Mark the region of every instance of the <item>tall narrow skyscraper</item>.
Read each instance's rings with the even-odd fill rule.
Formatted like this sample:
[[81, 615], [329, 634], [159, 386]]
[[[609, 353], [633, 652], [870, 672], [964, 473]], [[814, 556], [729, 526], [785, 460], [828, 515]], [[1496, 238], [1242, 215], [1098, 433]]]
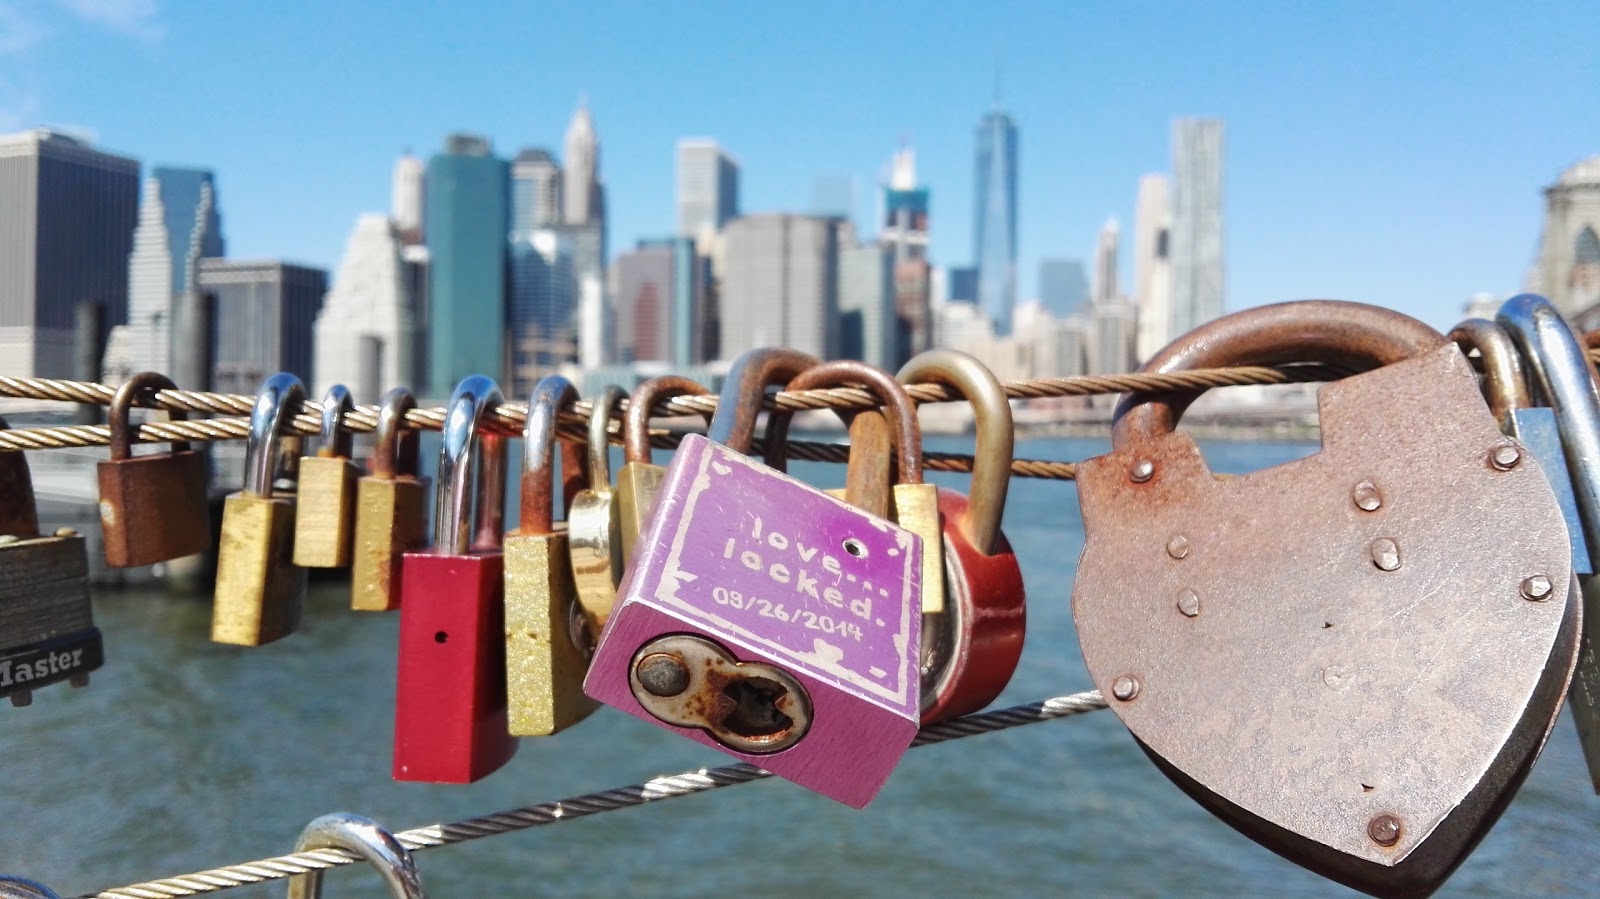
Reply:
[[208, 170], [174, 167], [155, 167], [145, 183], [133, 250], [128, 260], [128, 322], [110, 330], [104, 364], [106, 378], [119, 380], [139, 371], [176, 371], [179, 367], [172, 353], [175, 300], [192, 288], [198, 259], [221, 257], [225, 253], [214, 175]]
[[727, 359], [760, 345], [789, 346], [822, 358], [833, 358], [839, 345], [838, 268], [838, 220], [786, 214], [761, 214], [741, 217], [730, 222], [725, 230], [726, 254], [720, 302], [720, 354]]
[[41, 129], [0, 137], [0, 376], [72, 377], [75, 307], [85, 302], [102, 306], [106, 325], [123, 324], [127, 315], [129, 258], [138, 216], [139, 162], [99, 150], [83, 140], [55, 131]]
[[427, 170], [425, 215], [429, 256], [428, 322], [429, 352], [427, 396], [448, 397], [458, 381], [474, 372], [504, 377], [503, 357], [509, 216], [507, 163], [493, 156], [487, 138], [457, 133], [448, 137], [444, 151], [431, 157]]
[[1118, 261], [1120, 245], [1120, 225], [1114, 217], [1107, 220], [1099, 233], [1095, 256], [1093, 299], [1096, 304], [1108, 302], [1119, 297], [1118, 274]]
[[526, 236], [537, 230], [559, 226], [563, 220], [563, 172], [551, 154], [543, 148], [526, 148], [517, 155], [511, 164], [512, 202], [512, 236]]
[[391, 193], [391, 218], [402, 241], [407, 244], [417, 244], [423, 242], [425, 186], [425, 164], [407, 151], [397, 160], [393, 170]]
[[[571, 242], [573, 275], [580, 297], [586, 289], [599, 291], [600, 326], [604, 334], [597, 343], [602, 359], [609, 361], [615, 351], [613, 343], [614, 322], [610, 314], [610, 304], [604, 290], [607, 255], [607, 237], [604, 187], [599, 168], [600, 145], [587, 102], [583, 100], [575, 113], [566, 134], [562, 192], [563, 220], [562, 229]], [[580, 332], [586, 327], [584, 317], [580, 313], [578, 323]], [[585, 289], [586, 282], [595, 286]]]
[[319, 398], [334, 384], [346, 384], [358, 403], [377, 403], [388, 386], [415, 384], [415, 301], [402, 257], [402, 242], [398, 224], [379, 212], [360, 215], [347, 243], [344, 255], [315, 322], [314, 392]]
[[1171, 334], [1173, 338], [1221, 315], [1224, 309], [1223, 208], [1223, 163], [1224, 141], [1223, 122], [1218, 119], [1178, 118], [1173, 127], [1173, 183], [1171, 241]]
[[1172, 339], [1170, 235], [1171, 218], [1169, 180], [1165, 174], [1148, 174], [1140, 178], [1135, 213], [1134, 260], [1134, 299], [1138, 312], [1137, 357], [1142, 363]]
[[507, 308], [507, 331], [510, 350], [511, 386], [522, 395], [527, 395], [539, 378], [577, 359], [576, 281], [573, 270], [573, 245], [566, 232], [551, 227], [513, 235], [509, 245], [510, 287]]
[[709, 139], [684, 139], [677, 144], [677, 179], [678, 235], [698, 239], [704, 231], [719, 231], [725, 222], [739, 214], [738, 193], [739, 164], [714, 141]]
[[995, 333], [1000, 336], [1009, 336], [1016, 297], [1018, 143], [1017, 128], [1013, 120], [997, 105], [979, 124], [976, 134], [976, 165], [973, 257], [978, 277], [977, 296], [979, 309], [993, 322]]
[[[934, 319], [931, 303], [931, 269], [928, 259], [930, 196], [928, 188], [918, 185], [914, 149], [905, 145], [894, 154], [890, 168], [890, 178], [883, 195], [885, 219], [879, 240], [880, 245], [889, 249], [894, 298], [892, 318], [882, 326], [886, 349], [878, 349], [874, 337], [864, 338], [863, 359], [876, 358], [882, 367], [897, 368], [912, 356], [929, 348], [933, 342]], [[873, 276], [862, 272], [877, 264], [870, 256], [858, 254], [852, 262], [852, 276], [861, 285], [869, 285]], [[841, 261], [841, 278], [846, 269]], [[867, 332], [876, 327], [868, 323]], [[844, 299], [841, 285], [841, 304]]]

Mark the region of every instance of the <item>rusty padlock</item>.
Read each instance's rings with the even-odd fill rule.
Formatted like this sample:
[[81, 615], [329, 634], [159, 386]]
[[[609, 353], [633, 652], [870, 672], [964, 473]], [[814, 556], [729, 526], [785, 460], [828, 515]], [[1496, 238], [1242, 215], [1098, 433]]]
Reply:
[[[173, 442], [168, 453], [133, 456], [131, 409], [141, 399], [150, 398], [160, 389], [176, 389], [174, 382], [157, 372], [143, 372], [129, 377], [114, 394], [109, 412], [110, 459], [96, 464], [104, 551], [107, 565], [115, 568], [138, 567], [204, 552], [211, 546], [210, 514], [207, 497], [208, 470], [205, 457], [184, 441]], [[186, 419], [184, 412], [175, 412], [174, 420]]]
[[382, 399], [376, 431], [376, 446], [372, 458], [372, 474], [361, 477], [357, 484], [355, 542], [352, 563], [352, 608], [361, 611], [387, 611], [400, 607], [399, 579], [404, 554], [427, 546], [427, 479], [419, 476], [419, 432], [405, 426], [405, 414], [417, 407], [413, 392], [401, 386], [388, 391]]
[[609, 384], [591, 402], [587, 446], [587, 486], [572, 497], [568, 514], [569, 563], [579, 603], [592, 633], [598, 634], [604, 625], [616, 600], [616, 592], [622, 569], [622, 547], [619, 531], [619, 508], [615, 502], [610, 470], [609, 422], [627, 395], [619, 386]]
[[[518, 528], [505, 536], [505, 640], [509, 731], [517, 736], [548, 736], [587, 718], [597, 706], [581, 689], [598, 631], [590, 631], [573, 581], [568, 532], [554, 521], [555, 489], [554, 475], [558, 412], [578, 402], [578, 391], [567, 379], [553, 374], [538, 381], [529, 402], [523, 441], [524, 452]], [[586, 488], [589, 469], [573, 444], [563, 444], [563, 475], [581, 472], [577, 480], [567, 479], [568, 487]]]
[[1193, 440], [1173, 427], [1193, 393], [1126, 396], [1116, 410], [1112, 452], [1079, 465], [1078, 486], [1087, 537], [1073, 593], [1073, 614], [1087, 667], [1112, 707], [1162, 772], [1217, 816], [1276, 853], [1331, 878], [1376, 895], [1424, 895], [1437, 888], [1491, 826], [1535, 760], [1556, 717], [1576, 657], [1578, 609], [1571, 596], [1571, 558], [1559, 507], [1537, 464], [1515, 441], [1500, 434], [1462, 354], [1430, 328], [1399, 313], [1354, 303], [1312, 301], [1255, 308], [1215, 320], [1179, 338], [1144, 365], [1147, 372], [1315, 360], [1358, 370], [1383, 366], [1322, 387], [1319, 396], [1322, 450], [1309, 457], [1225, 480], [1213, 477]]
[[970, 355], [952, 349], [934, 349], [915, 356], [897, 375], [903, 383], [938, 383], [958, 393], [973, 409], [975, 436], [971, 497], [947, 488], [938, 490], [944, 547], [942, 575], [946, 607], [941, 614], [924, 616], [922, 636], [922, 699], [925, 725], [976, 712], [991, 703], [1006, 687], [1019, 664], [1026, 628], [1026, 597], [1021, 566], [1001, 528], [1011, 474], [1014, 445], [1013, 416], [1003, 386], [987, 367]]
[[489, 377], [473, 374], [458, 384], [447, 406], [437, 480], [434, 548], [403, 555], [393, 768], [394, 780], [468, 784], [494, 772], [513, 756], [519, 744], [507, 731], [505, 624], [502, 541], [506, 466], [504, 437], [482, 428], [483, 417], [504, 401], [497, 385]]
[[[1543, 297], [1524, 293], [1505, 302], [1496, 317], [1525, 356], [1541, 392], [1551, 404], [1566, 464], [1559, 468], [1540, 460], [1560, 494], [1560, 475], [1567, 474], [1578, 520], [1569, 528], [1574, 548], [1575, 567], [1581, 575], [1582, 631], [1578, 662], [1569, 692], [1570, 706], [1594, 789], [1600, 795], [1600, 577], [1593, 576], [1593, 561], [1600, 556], [1600, 398], [1584, 346], [1555, 308]], [[1588, 552], [1580, 559], [1579, 548]]]
[[[89, 589], [87, 547], [83, 537], [64, 527], [48, 537], [40, 533], [30, 471], [22, 451], [0, 451], [0, 696], [8, 696], [14, 706], [30, 705], [33, 690], [66, 680], [76, 687], [87, 686], [90, 673], [103, 665], [103, 640], [93, 621]], [[0, 418], [0, 430], [9, 426]]]
[[649, 433], [650, 411], [656, 403], [680, 396], [704, 396], [711, 392], [697, 382], [681, 376], [666, 375], [650, 379], [641, 384], [629, 398], [629, 405], [623, 424], [624, 448], [624, 464], [618, 476], [615, 501], [618, 509], [618, 533], [624, 565], [631, 560], [634, 546], [647, 521], [666, 467], [653, 464]]
[[862, 807], [878, 792], [918, 730], [917, 652], [920, 624], [920, 540], [909, 532], [745, 457], [766, 387], [786, 383], [817, 360], [794, 351], [754, 350], [734, 361], [708, 436], [687, 435], [671, 461], [646, 532], [641, 535], [583, 687], [589, 696], [850, 805]]
[[264, 383], [253, 406], [247, 448], [243, 489], [226, 497], [218, 553], [211, 638], [215, 642], [251, 646], [267, 644], [291, 634], [300, 621], [307, 573], [292, 563], [295, 498], [273, 489], [283, 438], [305, 399], [304, 387], [297, 377], [286, 372], [274, 375]]
[[357, 484], [362, 474], [360, 465], [353, 460], [353, 434], [345, 425], [345, 417], [354, 411], [354, 401], [345, 385], [335, 384], [325, 393], [321, 418], [321, 439], [316, 456], [305, 456], [300, 459], [296, 511], [294, 563], [303, 567], [332, 568], [350, 566], [354, 544]]

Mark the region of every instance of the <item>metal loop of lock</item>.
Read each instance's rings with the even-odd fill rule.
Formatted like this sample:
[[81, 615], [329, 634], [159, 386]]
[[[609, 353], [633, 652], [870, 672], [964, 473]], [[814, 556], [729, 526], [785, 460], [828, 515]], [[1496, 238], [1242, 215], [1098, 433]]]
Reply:
[[[144, 372], [133, 375], [120, 386], [113, 397], [109, 411], [110, 458], [96, 465], [103, 549], [108, 566], [115, 568], [138, 567], [205, 552], [211, 545], [211, 517], [207, 493], [208, 467], [205, 456], [185, 441], [173, 441], [167, 453], [133, 456], [131, 408], [141, 400], [153, 403], [156, 391], [175, 388], [173, 381], [156, 372]], [[172, 414], [174, 420], [186, 420], [186, 414], [180, 411]], [[152, 526], [151, 515], [159, 515], [159, 526]]]
[[597, 638], [614, 605], [623, 565], [619, 510], [615, 503], [610, 468], [609, 424], [628, 394], [619, 386], [608, 385], [591, 402], [586, 451], [587, 486], [573, 496], [568, 514], [569, 561], [578, 598], [592, 635]]
[[562, 446], [567, 495], [588, 488], [588, 468], [573, 444], [558, 440], [558, 414], [578, 401], [578, 392], [568, 379], [553, 374], [538, 381], [528, 402], [524, 434], [518, 529], [505, 537], [505, 649], [509, 731], [516, 736], [544, 736], [554, 734], [587, 718], [598, 705], [580, 689], [594, 645], [574, 583], [567, 531], [554, 520], [556, 446]]
[[414, 394], [406, 387], [396, 387], [387, 392], [382, 399], [375, 432], [376, 442], [371, 468], [373, 476], [386, 479], [419, 476], [420, 436], [417, 430], [406, 426], [406, 414], [418, 407]]
[[[296, 842], [294, 852], [300, 853], [321, 849], [337, 848], [356, 853], [377, 871], [395, 899], [426, 899], [422, 879], [412, 855], [394, 836], [371, 819], [347, 813], [334, 813], [319, 817], [308, 824]], [[320, 899], [322, 892], [322, 870], [314, 870], [293, 876], [288, 881], [287, 896], [291, 899]]]
[[[1589, 563], [1600, 558], [1600, 390], [1596, 387], [1593, 370], [1584, 350], [1586, 341], [1580, 341], [1557, 311], [1544, 297], [1525, 293], [1507, 300], [1498, 311], [1497, 322], [1505, 327], [1529, 363], [1535, 382], [1553, 407], [1580, 524], [1570, 539], [1587, 547]], [[1600, 577], [1582, 578], [1583, 633], [1578, 663], [1569, 694], [1570, 705], [1594, 788], [1600, 795]]]
[[1368, 371], [1323, 386], [1318, 396], [1323, 449], [1312, 456], [1225, 480], [1212, 475], [1192, 438], [1172, 427], [1195, 393], [1126, 396], [1118, 406], [1112, 453], [1079, 464], [1078, 485], [1086, 538], [1073, 593], [1073, 613], [1086, 666], [1115, 711], [1159, 769], [1203, 806], [1246, 835], [1290, 860], [1355, 888], [1383, 896], [1425, 895], [1437, 888], [1490, 828], [1532, 766], [1556, 718], [1577, 655], [1577, 603], [1570, 602], [1571, 560], [1559, 506], [1535, 459], [1498, 431], [1465, 357], [1434, 330], [1400, 313], [1354, 303], [1307, 301], [1248, 309], [1204, 324], [1157, 353], [1142, 371], [1314, 360]]
[[305, 388], [298, 378], [284, 371], [266, 379], [252, 408], [242, 490], [225, 498], [218, 554], [211, 639], [215, 642], [251, 646], [264, 645], [289, 635], [300, 622], [307, 571], [294, 565], [295, 496], [274, 493], [273, 485], [284, 440], [294, 416], [305, 403]]
[[31, 879], [15, 875], [0, 874], [0, 899], [61, 899], [60, 895], [49, 887], [41, 883]]
[[943, 489], [937, 492], [942, 521], [945, 612], [924, 616], [921, 645], [923, 723], [933, 723], [975, 712], [991, 703], [1009, 683], [1021, 658], [1026, 626], [1026, 594], [1020, 563], [1001, 529], [1014, 451], [1014, 424], [1009, 400], [994, 373], [971, 355], [949, 349], [934, 349], [912, 358], [896, 376], [904, 383], [936, 383], [956, 391], [972, 409], [976, 434], [970, 496]]
[[707, 396], [711, 392], [699, 383], [681, 376], [665, 375], [650, 379], [639, 385], [629, 399], [628, 409], [623, 422], [624, 464], [617, 481], [616, 501], [618, 508], [618, 525], [623, 565], [633, 558], [635, 542], [644, 528], [654, 504], [655, 497], [666, 468], [653, 464], [649, 428], [651, 411], [658, 402], [678, 396]]
[[416, 398], [408, 388], [396, 387], [387, 392], [381, 400], [376, 429], [376, 444], [371, 461], [371, 473], [357, 479], [351, 570], [352, 608], [359, 611], [390, 611], [399, 607], [401, 567], [404, 554], [426, 546], [428, 480], [419, 476], [420, 433], [406, 426], [406, 414], [417, 407]]
[[[586, 695], [854, 807], [864, 807], [881, 789], [918, 730], [921, 539], [910, 530], [879, 518], [748, 457], [766, 393], [820, 363], [808, 354], [760, 348], [736, 358], [720, 394], [708, 437], [690, 433], [682, 439], [659, 486], [658, 496], [617, 593], [617, 600], [583, 682]], [[782, 418], [769, 417], [768, 440]]]
[[346, 385], [333, 384], [325, 394], [322, 405], [318, 455], [324, 457], [351, 457], [353, 448], [353, 432], [346, 427], [344, 419], [356, 409], [353, 397]]
[[1465, 353], [1476, 349], [1483, 366], [1482, 391], [1490, 410], [1505, 432], [1511, 433], [1513, 410], [1531, 408], [1533, 402], [1518, 350], [1508, 333], [1500, 326], [1488, 320], [1475, 318], [1462, 321], [1450, 332], [1449, 337]]
[[506, 446], [503, 436], [481, 427], [484, 416], [505, 401], [497, 384], [485, 375], [471, 375], [458, 384], [447, 407], [438, 469], [435, 517], [435, 547], [444, 554], [463, 555], [480, 548], [498, 546], [503, 528], [506, 478]]

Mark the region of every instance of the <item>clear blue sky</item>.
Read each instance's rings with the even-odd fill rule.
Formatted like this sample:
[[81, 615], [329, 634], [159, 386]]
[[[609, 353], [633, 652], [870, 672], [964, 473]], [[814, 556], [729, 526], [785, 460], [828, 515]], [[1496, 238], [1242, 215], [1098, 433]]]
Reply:
[[682, 136], [715, 136], [741, 160], [744, 210], [804, 209], [816, 175], [850, 173], [870, 187], [903, 135], [916, 145], [923, 180], [932, 187], [933, 258], [941, 265], [970, 260], [973, 129], [993, 100], [996, 53], [1002, 58], [1004, 103], [1021, 128], [1020, 261], [1024, 297], [1032, 293], [1040, 256], [1088, 256], [1108, 214], [1130, 227], [1137, 176], [1169, 167], [1169, 120], [1178, 115], [1220, 115], [1227, 123], [1225, 218], [1229, 309], [1309, 295], [1376, 301], [1448, 326], [1473, 291], [1516, 291], [1535, 252], [1544, 187], [1572, 162], [1600, 152], [1600, 13], [1592, 3], [971, 3], [245, 2], [181, 0], [0, 0], [0, 130], [53, 122], [93, 130], [102, 144], [146, 162], [203, 165], [217, 171], [230, 256], [280, 256], [333, 267], [358, 212], [386, 208], [392, 160], [405, 147], [425, 156], [453, 129], [485, 132], [506, 156], [527, 144], [558, 148], [578, 96], [588, 95], [600, 135], [614, 249], [673, 228], [673, 144]]

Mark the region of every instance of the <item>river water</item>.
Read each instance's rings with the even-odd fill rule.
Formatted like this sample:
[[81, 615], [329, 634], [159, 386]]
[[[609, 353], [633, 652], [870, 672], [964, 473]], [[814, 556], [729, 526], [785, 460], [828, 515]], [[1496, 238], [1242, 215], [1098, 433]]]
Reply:
[[[0, 708], [0, 871], [30, 875], [69, 895], [285, 853], [306, 821], [332, 810], [368, 815], [395, 831], [632, 783], [729, 761], [720, 754], [609, 709], [553, 738], [526, 739], [508, 766], [471, 787], [398, 784], [389, 779], [397, 615], [350, 613], [345, 585], [314, 584], [300, 633], [267, 648], [243, 649], [209, 643], [210, 599], [131, 589], [96, 594], [95, 611], [109, 659], [88, 690], [46, 689], [28, 709]], [[419, 853], [417, 858], [432, 897], [540, 896], [873, 895], [1355, 895], [1274, 856], [1201, 810], [1154, 768], [1108, 711], [912, 751], [873, 805], [859, 812], [774, 779]], [[1563, 719], [1536, 769], [1505, 816], [1439, 895], [1600, 895], [1600, 798], [1592, 795], [1571, 721]], [[1005, 528], [1022, 561], [1030, 598], [1029, 630], [1022, 664], [1000, 703], [1017, 704], [1091, 688], [1074, 637], [1068, 598], [1083, 536], [1073, 484], [1018, 479], [1011, 490]], [[1308, 444], [1220, 443], [1205, 447], [1215, 469], [1239, 473], [1312, 452]], [[1027, 440], [1018, 443], [1019, 456], [1077, 460], [1104, 450], [1099, 440]], [[328, 896], [384, 896], [371, 872], [352, 867], [328, 875]], [[798, 463], [796, 473], [828, 486], [843, 480], [840, 467]], [[232, 891], [241, 896], [282, 896], [282, 883]], [[959, 441], [930, 440], [930, 448], [960, 449]], [[960, 477], [931, 477], [955, 487]]]

